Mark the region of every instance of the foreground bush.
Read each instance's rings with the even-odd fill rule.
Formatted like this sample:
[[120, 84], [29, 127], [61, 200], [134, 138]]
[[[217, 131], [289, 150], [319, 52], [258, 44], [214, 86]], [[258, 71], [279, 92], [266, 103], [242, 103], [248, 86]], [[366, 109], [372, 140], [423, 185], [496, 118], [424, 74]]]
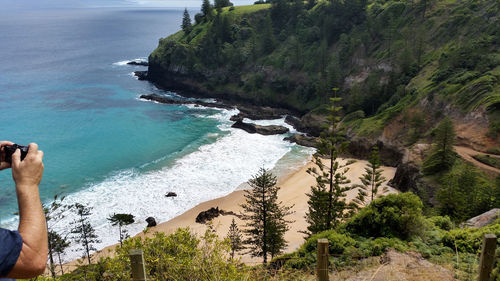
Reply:
[[346, 231], [353, 234], [365, 237], [376, 237], [399, 238], [403, 240], [407, 240], [421, 233], [424, 228], [424, 221], [422, 213], [423, 204], [419, 197], [412, 193], [405, 193], [401, 194], [391, 194], [375, 200], [368, 206], [362, 209], [345, 224]]
[[213, 231], [209, 230], [200, 239], [187, 229], [178, 229], [175, 233], [168, 235], [161, 233], [156, 233], [150, 238], [143, 238], [139, 237], [125, 240], [122, 247], [117, 247], [115, 258], [101, 258], [97, 263], [90, 266], [81, 266], [71, 273], [62, 276], [57, 280], [104, 280], [108, 281], [121, 280], [131, 280], [130, 262], [128, 254], [131, 249], [143, 249], [146, 266], [146, 272], [149, 280], [248, 280], [248, 269], [240, 266], [237, 261], [229, 258], [229, 246], [228, 241], [224, 241], [217, 238]]
[[[481, 250], [482, 245], [482, 241], [485, 234], [494, 234], [498, 237], [500, 237], [500, 219], [494, 223], [479, 229], [473, 228], [454, 229], [444, 234], [442, 241], [445, 246], [455, 249], [460, 252], [476, 254]], [[497, 248], [500, 248], [500, 240], [497, 240]]]

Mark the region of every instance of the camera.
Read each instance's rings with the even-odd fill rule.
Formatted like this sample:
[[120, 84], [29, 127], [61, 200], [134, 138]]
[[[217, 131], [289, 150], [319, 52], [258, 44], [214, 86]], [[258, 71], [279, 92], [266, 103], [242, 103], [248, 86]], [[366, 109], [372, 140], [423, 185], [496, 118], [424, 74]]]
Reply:
[[27, 156], [28, 152], [28, 146], [24, 146], [16, 144], [15, 144], [11, 146], [4, 146], [5, 157], [4, 161], [8, 163], [11, 163], [12, 161], [12, 155], [15, 153], [16, 149], [20, 149], [21, 153], [21, 162]]

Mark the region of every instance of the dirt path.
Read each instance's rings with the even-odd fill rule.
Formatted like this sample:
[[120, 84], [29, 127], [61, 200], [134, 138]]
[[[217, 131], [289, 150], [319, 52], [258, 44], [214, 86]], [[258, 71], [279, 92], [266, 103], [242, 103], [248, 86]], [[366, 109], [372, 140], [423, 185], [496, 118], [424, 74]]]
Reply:
[[500, 158], [500, 156], [496, 155], [489, 154], [477, 151], [467, 147], [459, 146], [454, 146], [455, 150], [460, 157], [478, 167], [494, 175], [496, 175], [500, 174], [500, 169], [498, 169], [480, 162], [473, 158], [474, 155], [490, 155], [491, 157]]

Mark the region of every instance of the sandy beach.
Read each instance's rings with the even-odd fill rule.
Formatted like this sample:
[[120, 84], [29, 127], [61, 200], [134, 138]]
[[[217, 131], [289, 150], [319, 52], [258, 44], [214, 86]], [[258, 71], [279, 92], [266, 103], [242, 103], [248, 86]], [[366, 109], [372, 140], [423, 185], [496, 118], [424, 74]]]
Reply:
[[[307, 211], [308, 207], [306, 194], [310, 191], [310, 187], [315, 184], [315, 178], [307, 173], [307, 169], [316, 165], [310, 162], [288, 176], [286, 176], [278, 179], [278, 184], [281, 188], [279, 192], [279, 200], [288, 206], [293, 205], [294, 214], [287, 218], [294, 221], [290, 226], [290, 230], [286, 233], [285, 237], [288, 242], [288, 246], [285, 252], [291, 252], [298, 248], [304, 241], [304, 236], [300, 231], [306, 230], [307, 224], [304, 217]], [[204, 224], [195, 223], [195, 219], [200, 212], [205, 211], [213, 207], [217, 207], [227, 212], [231, 211], [237, 214], [242, 210], [240, 206], [245, 200], [243, 190], [237, 190], [224, 197], [202, 203], [180, 215], [166, 222], [161, 223], [151, 229], [147, 236], [151, 236], [156, 232], [172, 233], [179, 228], [189, 227], [194, 233], [203, 234], [208, 226]], [[226, 237], [229, 227], [234, 217], [240, 229], [244, 228], [244, 222], [237, 217], [232, 215], [224, 215], [216, 218], [212, 221], [220, 238]], [[356, 160], [356, 162], [350, 165], [347, 175], [352, 184], [358, 184], [362, 182], [358, 179], [364, 172], [367, 162], [363, 160]], [[396, 169], [392, 167], [383, 167], [383, 175], [386, 179], [386, 182], [393, 178], [395, 173]], [[94, 254], [95, 258], [112, 255], [115, 245], [104, 248], [98, 253]], [[241, 256], [242, 261], [249, 264], [259, 263], [262, 258], [253, 258], [245, 254]], [[347, 200], [350, 201], [357, 196], [358, 190], [354, 189], [347, 193]], [[398, 192], [393, 188], [389, 187], [388, 193], [394, 193]], [[352, 159], [342, 159], [343, 164], [344, 162]], [[145, 236], [142, 232], [136, 236]]]

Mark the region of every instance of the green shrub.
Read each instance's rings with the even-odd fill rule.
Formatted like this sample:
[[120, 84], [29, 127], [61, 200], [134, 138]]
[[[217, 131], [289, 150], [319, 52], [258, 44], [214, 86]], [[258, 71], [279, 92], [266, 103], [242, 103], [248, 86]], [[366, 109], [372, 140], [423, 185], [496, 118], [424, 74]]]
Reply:
[[204, 236], [199, 238], [187, 229], [178, 229], [175, 233], [168, 235], [161, 233], [155, 233], [153, 237], [149, 238], [138, 237], [129, 239], [123, 242], [123, 247], [116, 247], [116, 254], [114, 258], [105, 258], [90, 266], [81, 266], [71, 273], [63, 275], [57, 280], [131, 280], [129, 253], [130, 249], [143, 249], [148, 279], [156, 280], [255, 280], [249, 278], [248, 268], [240, 267], [237, 260], [230, 260], [229, 255], [229, 244], [217, 238], [213, 231], [207, 230]]
[[450, 218], [451, 217], [445, 216], [434, 216], [427, 219], [433, 225], [438, 228], [442, 230], [448, 231], [452, 229], [453, 227], [453, 223]]
[[488, 148], [487, 153], [491, 154], [500, 155], [500, 148], [496, 147], [494, 147], [489, 149]]
[[473, 155], [473, 158], [480, 162], [492, 167], [499, 168], [500, 168], [500, 159], [495, 157], [491, 157], [490, 155], [485, 155], [480, 154], [476, 155]]
[[330, 230], [328, 231], [322, 232], [311, 236], [301, 247], [299, 250], [299, 255], [301, 255], [310, 252], [316, 252], [318, 239], [326, 238], [329, 242], [329, 253], [337, 255], [344, 253], [345, 248], [351, 246], [355, 245], [356, 241], [352, 238], [344, 234], [340, 234], [334, 230]]
[[391, 194], [375, 200], [368, 206], [362, 209], [346, 223], [345, 227], [348, 232], [365, 237], [378, 237], [399, 238], [403, 240], [407, 240], [421, 233], [424, 229], [424, 222], [422, 212], [423, 204], [419, 197], [411, 193], [404, 193], [400, 194]]
[[[455, 229], [448, 232], [443, 236], [442, 243], [446, 246], [456, 250], [460, 252], [476, 254], [480, 251], [484, 234], [494, 234], [498, 237], [500, 237], [500, 220], [497, 220], [495, 223], [485, 227], [479, 229], [473, 228]], [[500, 244], [497, 239], [497, 245], [500, 245]]]
[[381, 255], [388, 249], [395, 249], [402, 252], [409, 249], [406, 243], [401, 240], [397, 238], [393, 238], [379, 237], [374, 239], [372, 238], [363, 238], [359, 237], [355, 247], [352, 247], [346, 250], [347, 253], [353, 257], [362, 258], [373, 256], [377, 256]]

